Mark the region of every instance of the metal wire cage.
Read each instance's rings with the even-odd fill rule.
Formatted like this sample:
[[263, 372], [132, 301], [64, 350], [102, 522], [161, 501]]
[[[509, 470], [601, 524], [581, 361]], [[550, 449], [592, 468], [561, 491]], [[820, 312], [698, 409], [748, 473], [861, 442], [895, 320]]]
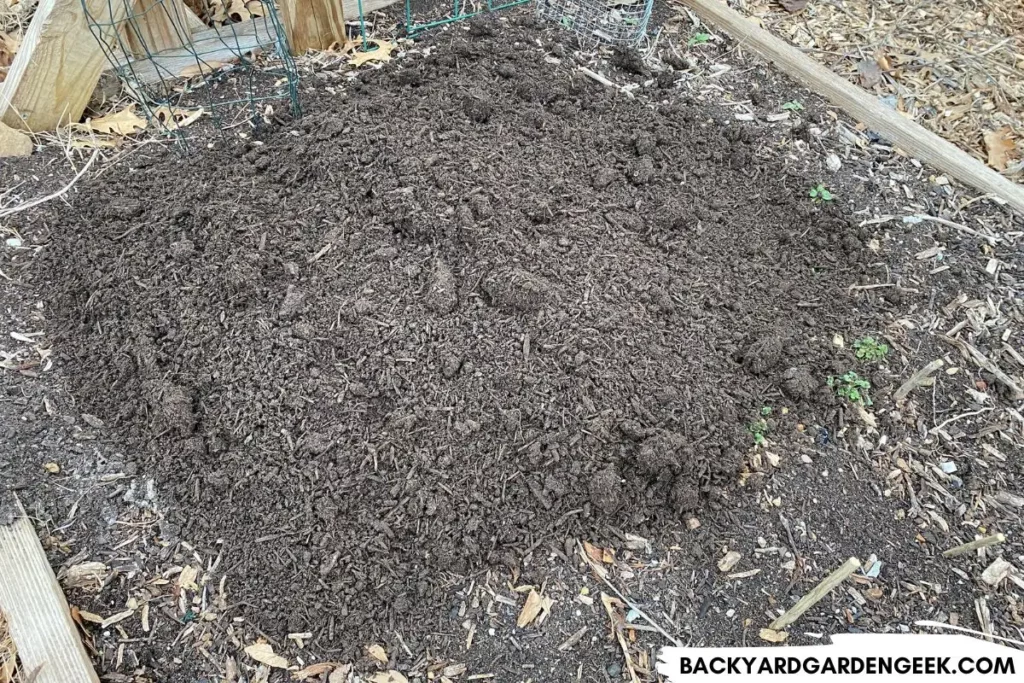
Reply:
[[137, 102], [152, 125], [182, 140], [184, 135], [176, 114], [186, 106], [192, 111], [202, 108], [217, 128], [232, 127], [246, 121], [257, 124], [266, 118], [269, 106], [276, 100], [296, 117], [301, 113], [298, 100], [298, 74], [288, 48], [285, 31], [274, 4], [268, 0], [243, 0], [238, 11], [246, 7], [244, 20], [237, 21], [228, 14], [212, 15], [207, 0], [199, 0], [208, 10], [194, 12], [181, 0], [81, 0], [89, 27], [128, 95]]
[[544, 19], [550, 21], [575, 34], [583, 45], [602, 43], [623, 47], [636, 47], [645, 38], [653, 7], [653, 0], [537, 0], [536, 7], [538, 15]]
[[444, 25], [468, 19], [483, 14], [511, 8], [528, 3], [531, 0], [450, 0], [439, 2], [431, 2], [427, 0], [405, 0], [405, 14], [406, 32], [409, 37], [415, 37], [424, 31]]

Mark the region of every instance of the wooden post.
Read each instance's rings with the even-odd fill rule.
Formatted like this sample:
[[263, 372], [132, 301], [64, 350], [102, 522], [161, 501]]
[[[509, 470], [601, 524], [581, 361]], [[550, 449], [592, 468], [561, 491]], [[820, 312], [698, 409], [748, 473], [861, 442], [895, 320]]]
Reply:
[[206, 25], [184, 4], [183, 0], [135, 0], [132, 18], [124, 26], [131, 52], [140, 59], [155, 53], [183, 47], [189, 44], [192, 33], [206, 29]]
[[346, 41], [345, 24], [345, 15], [342, 0], [279, 0], [279, 7], [284, 25], [290, 50], [293, 55], [302, 55], [309, 49], [318, 50], [326, 50], [336, 43], [344, 45]]
[[126, 0], [84, 0], [96, 25], [90, 29], [81, 0], [41, 0], [0, 91], [0, 120], [13, 128], [32, 131], [52, 130], [62, 125], [79, 121], [104, 69], [108, 64], [101, 41], [109, 48], [116, 40], [118, 25], [125, 17]]
[[719, 0], [675, 0], [689, 7], [704, 21], [727, 32], [739, 43], [775, 65], [810, 90], [827, 98], [850, 115], [910, 154], [980, 191], [999, 197], [1024, 214], [1024, 188], [991, 169], [959, 148], [882, 103], [875, 97], [841, 77], [792, 46], [769, 33]]
[[18, 501], [9, 501], [5, 495], [0, 502], [0, 513], [12, 512], [11, 519], [0, 519], [0, 607], [6, 615], [26, 679], [39, 683], [98, 683], [98, 679], [79, 636], [63, 592], [51, 568], [31, 522]]

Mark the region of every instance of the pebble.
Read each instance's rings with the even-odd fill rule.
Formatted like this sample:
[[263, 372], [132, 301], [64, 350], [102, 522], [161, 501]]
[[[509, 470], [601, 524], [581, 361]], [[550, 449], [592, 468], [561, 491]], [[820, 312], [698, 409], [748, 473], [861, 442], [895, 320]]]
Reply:
[[622, 672], [622, 666], [616, 662], [606, 666], [606, 673], [614, 679], [620, 676]]
[[832, 172], [836, 172], [840, 170], [842, 163], [839, 157], [834, 153], [829, 153], [826, 157], [825, 163], [828, 170]]

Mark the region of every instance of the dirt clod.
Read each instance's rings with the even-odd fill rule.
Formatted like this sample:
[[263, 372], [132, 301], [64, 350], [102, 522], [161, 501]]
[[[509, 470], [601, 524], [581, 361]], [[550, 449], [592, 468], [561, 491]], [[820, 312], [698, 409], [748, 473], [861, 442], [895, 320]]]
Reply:
[[447, 264], [440, 259], [436, 259], [430, 277], [427, 288], [426, 299], [427, 306], [438, 313], [449, 313], [455, 310], [458, 302], [457, 289], [455, 278]]
[[486, 280], [483, 285], [493, 304], [501, 308], [527, 312], [537, 310], [551, 302], [556, 294], [555, 287], [545, 278], [520, 268], [514, 268], [499, 273]]
[[618, 472], [613, 468], [607, 468], [599, 472], [592, 477], [589, 486], [590, 501], [597, 509], [605, 514], [610, 515], [616, 512], [622, 504], [622, 484]]
[[291, 319], [301, 314], [305, 305], [305, 293], [295, 285], [288, 285], [286, 289], [285, 295], [278, 312], [278, 316], [283, 320]]

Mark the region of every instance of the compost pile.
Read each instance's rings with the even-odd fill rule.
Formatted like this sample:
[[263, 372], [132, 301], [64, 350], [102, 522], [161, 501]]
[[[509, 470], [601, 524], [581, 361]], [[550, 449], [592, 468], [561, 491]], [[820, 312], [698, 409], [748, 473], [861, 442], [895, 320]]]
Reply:
[[747, 426], [768, 395], [816, 412], [829, 398], [824, 337], [848, 315], [844, 290], [863, 269], [862, 239], [838, 209], [808, 201], [809, 180], [782, 172], [755, 132], [685, 102], [644, 105], [542, 58], [529, 25], [447, 33], [444, 44], [364, 75], [342, 92], [306, 97], [307, 116], [255, 140], [226, 138], [191, 158], [147, 147], [133, 161], [81, 186], [71, 205], [50, 204], [52, 239], [40, 266], [53, 298], [47, 304], [55, 345], [82, 411], [98, 415], [130, 445], [140, 471], [154, 477], [183, 538], [224, 548], [233, 599], [267, 633], [326, 631], [351, 647], [396, 623], [449, 628], [449, 588], [475, 570], [517, 563], [544, 540], [600, 534], [609, 526], [658, 535], [703, 506], [722, 507], [752, 440]]

